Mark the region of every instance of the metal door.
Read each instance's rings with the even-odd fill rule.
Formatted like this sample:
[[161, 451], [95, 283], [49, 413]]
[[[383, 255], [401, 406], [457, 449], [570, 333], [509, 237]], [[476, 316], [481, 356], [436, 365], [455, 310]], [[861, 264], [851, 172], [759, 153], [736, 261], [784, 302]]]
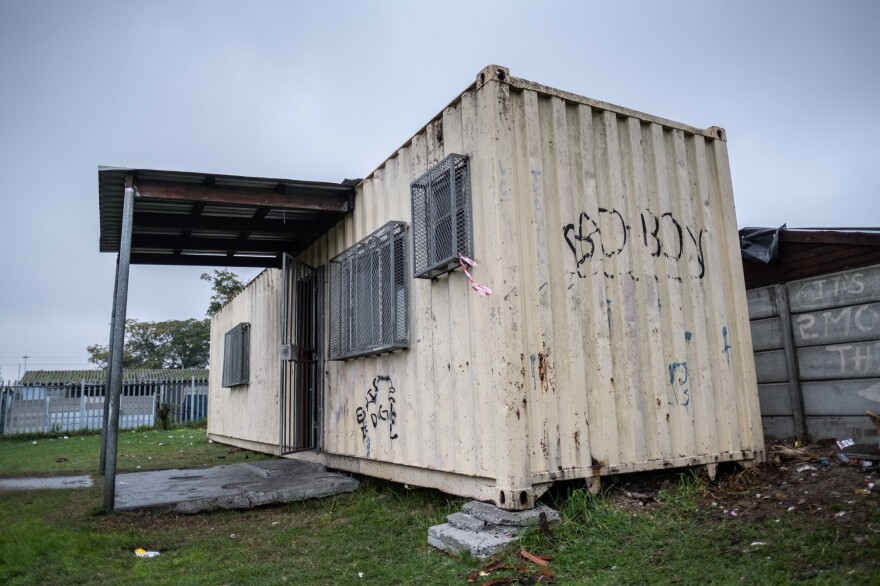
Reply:
[[281, 349], [280, 435], [279, 450], [280, 454], [313, 449], [320, 447], [320, 428], [322, 401], [322, 383], [323, 358], [322, 354], [323, 338], [323, 270], [314, 268], [286, 254], [283, 259], [281, 311], [282, 324]]

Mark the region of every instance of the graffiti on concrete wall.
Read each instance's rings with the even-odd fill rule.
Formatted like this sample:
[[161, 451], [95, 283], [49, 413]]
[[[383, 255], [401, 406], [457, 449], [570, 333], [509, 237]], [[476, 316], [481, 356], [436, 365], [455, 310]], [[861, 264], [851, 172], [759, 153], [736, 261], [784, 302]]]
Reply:
[[370, 433], [374, 430], [378, 433], [387, 426], [389, 439], [393, 440], [398, 438], [395, 428], [397, 418], [395, 393], [396, 391], [389, 376], [379, 375], [373, 379], [372, 386], [367, 391], [364, 404], [356, 409], [357, 422], [362, 432], [362, 439], [370, 446]]
[[[670, 212], [657, 215], [648, 210], [641, 210], [636, 228], [637, 236], [632, 235], [633, 230], [619, 210], [599, 207], [595, 213], [581, 212], [576, 221], [562, 227], [563, 236], [575, 260], [575, 274], [582, 278], [599, 273], [600, 267], [591, 267], [591, 261], [597, 258], [601, 260], [618, 256], [634, 246], [642, 246], [653, 257], [670, 259], [677, 262], [684, 260], [688, 265], [687, 270], [694, 279], [703, 279], [706, 271], [703, 247], [704, 231], [684, 225]], [[603, 270], [604, 276], [612, 279], [616, 276]], [[629, 271], [627, 275], [635, 280], [639, 279]], [[668, 277], [680, 279], [677, 275]]]

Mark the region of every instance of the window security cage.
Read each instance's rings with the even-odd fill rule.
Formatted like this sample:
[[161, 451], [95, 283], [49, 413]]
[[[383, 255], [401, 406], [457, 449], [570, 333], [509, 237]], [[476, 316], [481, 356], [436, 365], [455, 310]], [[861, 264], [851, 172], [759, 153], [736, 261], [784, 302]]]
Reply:
[[413, 261], [414, 277], [430, 279], [459, 267], [458, 253], [471, 258], [473, 245], [469, 157], [451, 153], [411, 184], [411, 197], [413, 228]]
[[391, 221], [331, 260], [329, 264], [330, 302], [329, 318], [330, 324], [329, 357], [332, 361], [392, 351], [408, 347], [408, 281], [406, 273], [407, 259], [407, 225], [403, 222]]
[[231, 387], [248, 384], [249, 380], [249, 333], [250, 323], [240, 323], [225, 334], [222, 387]]

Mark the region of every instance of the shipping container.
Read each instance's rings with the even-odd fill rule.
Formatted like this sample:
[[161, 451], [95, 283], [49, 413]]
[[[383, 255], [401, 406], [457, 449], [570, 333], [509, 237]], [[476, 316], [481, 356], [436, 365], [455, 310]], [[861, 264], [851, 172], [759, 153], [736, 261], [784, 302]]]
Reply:
[[[718, 463], [732, 460], [747, 465], [763, 460], [764, 447], [725, 133], [721, 128], [699, 129], [512, 77], [504, 66], [488, 66], [473, 83], [358, 185], [353, 210], [297, 258], [286, 258], [283, 270], [268, 269], [212, 319], [209, 435], [217, 441], [320, 462], [333, 467], [492, 502], [505, 509], [527, 509], [555, 480], [587, 479], [594, 488], [599, 476], [705, 464], [712, 475]], [[249, 324], [249, 377], [244, 384], [223, 387], [221, 364], [243, 350], [228, 337], [239, 324]], [[477, 261], [466, 275], [460, 255]]]

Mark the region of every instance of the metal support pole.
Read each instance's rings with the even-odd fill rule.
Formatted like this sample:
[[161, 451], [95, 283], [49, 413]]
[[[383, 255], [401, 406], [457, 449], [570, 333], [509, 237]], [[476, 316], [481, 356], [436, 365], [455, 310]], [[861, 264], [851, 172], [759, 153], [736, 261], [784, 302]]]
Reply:
[[110, 384], [105, 395], [105, 401], [109, 400], [109, 408], [107, 412], [106, 440], [103, 504], [105, 510], [112, 511], [115, 507], [115, 491], [120, 398], [123, 375], [123, 355], [132, 236], [134, 197], [133, 176], [126, 177], [118, 263], [113, 324], [113, 338], [109, 356]]
[[114, 280], [114, 287], [113, 300], [111, 314], [111, 328], [108, 345], [108, 356], [106, 370], [106, 375], [103, 396], [103, 410], [101, 443], [100, 462], [99, 470], [101, 474], [105, 474], [106, 460], [107, 434], [109, 419], [109, 393], [111, 386], [111, 371], [110, 364], [111, 358], [115, 344], [116, 298], [118, 290], [119, 270], [119, 254], [117, 257], [116, 270]]

